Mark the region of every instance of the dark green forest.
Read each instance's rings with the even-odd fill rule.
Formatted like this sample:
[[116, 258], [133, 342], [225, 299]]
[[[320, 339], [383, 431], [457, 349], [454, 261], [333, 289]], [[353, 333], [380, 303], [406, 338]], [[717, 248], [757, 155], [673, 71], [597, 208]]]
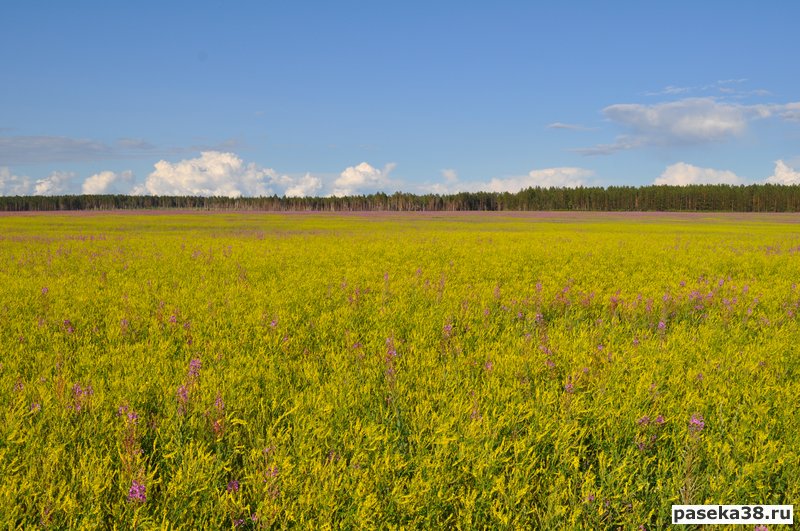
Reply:
[[551, 211], [688, 211], [743, 212], [800, 212], [800, 185], [753, 184], [736, 186], [732, 185], [649, 186], [635, 187], [622, 186], [575, 188], [528, 188], [516, 193], [502, 192], [464, 192], [446, 195], [429, 194], [419, 195], [399, 192], [389, 195], [382, 193], [341, 197], [238, 197], [91, 195], [36, 196], [0, 196], [0, 211], [44, 211], [142, 209], [252, 210], [261, 211]]

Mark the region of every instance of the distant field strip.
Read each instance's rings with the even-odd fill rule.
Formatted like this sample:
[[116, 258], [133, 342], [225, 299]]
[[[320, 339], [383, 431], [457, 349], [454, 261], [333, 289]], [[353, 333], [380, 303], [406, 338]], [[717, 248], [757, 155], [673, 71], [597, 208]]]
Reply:
[[355, 528], [660, 529], [669, 526], [671, 504], [791, 504], [800, 500], [800, 286], [800, 218], [795, 216], [608, 214], [184, 214], [25, 215], [0, 217], [0, 524], [7, 528], [238, 528]]

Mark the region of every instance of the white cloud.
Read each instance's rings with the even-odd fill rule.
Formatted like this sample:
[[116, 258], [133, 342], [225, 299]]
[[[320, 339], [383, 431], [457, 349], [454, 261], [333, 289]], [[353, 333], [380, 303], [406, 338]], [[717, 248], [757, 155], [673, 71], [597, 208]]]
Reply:
[[646, 91], [645, 95], [650, 96], [667, 95], [684, 94], [692, 91], [694, 87], [682, 87], [670, 85], [665, 87], [661, 91], [647, 92]]
[[527, 175], [516, 177], [502, 178], [494, 178], [487, 183], [479, 183], [480, 191], [501, 192], [516, 192], [531, 187], [564, 187], [573, 188], [585, 185], [585, 179], [593, 175], [593, 171], [577, 167], [557, 167], [530, 171]]
[[747, 108], [739, 105], [721, 103], [709, 98], [689, 98], [683, 100], [653, 105], [631, 104], [617, 104], [606, 107], [603, 112], [609, 119], [630, 129], [637, 136], [643, 137], [654, 143], [670, 140], [687, 141], [709, 141], [740, 134], [745, 131], [748, 115]]
[[423, 185], [419, 188], [419, 193], [451, 194], [461, 192], [508, 192], [515, 193], [521, 190], [533, 187], [547, 188], [551, 187], [574, 188], [587, 185], [587, 179], [595, 174], [592, 170], [576, 167], [556, 167], [534, 170], [525, 175], [502, 178], [493, 178], [487, 181], [460, 182], [456, 180], [451, 180], [446, 182]]
[[441, 171], [442, 175], [446, 182], [451, 183], [458, 181], [458, 175], [456, 170], [452, 169], [443, 169]]
[[306, 173], [304, 177], [293, 181], [286, 189], [284, 195], [288, 197], [305, 197], [314, 196], [322, 187], [322, 182], [320, 178], [312, 176], [310, 173]]
[[271, 185], [281, 180], [273, 169], [261, 167], [253, 163], [245, 164], [236, 154], [214, 151], [205, 151], [197, 158], [184, 160], [174, 163], [162, 160], [155, 164], [155, 171], [149, 175], [143, 186], [135, 188], [131, 193], [147, 193], [155, 195], [186, 195], [235, 197], [246, 196], [263, 196], [272, 195], [273, 191]]
[[82, 194], [96, 194], [123, 193], [123, 189], [119, 186], [126, 184], [130, 184], [133, 179], [133, 173], [130, 171], [125, 171], [120, 173], [116, 173], [111, 171], [104, 171], [87, 178], [82, 185]]
[[397, 165], [393, 163], [387, 164], [382, 170], [375, 168], [366, 162], [362, 162], [356, 166], [346, 168], [334, 182], [333, 196], [344, 196], [353, 195], [358, 192], [370, 191], [370, 192], [384, 188], [391, 183], [388, 176]]
[[37, 180], [34, 189], [34, 195], [61, 195], [69, 193], [69, 190], [74, 173], [55, 171], [46, 178]]
[[743, 184], [743, 179], [730, 171], [699, 167], [682, 162], [667, 167], [660, 177], [654, 180], [654, 185], [676, 185], [683, 186], [695, 184]]
[[611, 121], [626, 129], [627, 133], [618, 137], [614, 143], [571, 150], [584, 155], [602, 155], [647, 146], [690, 145], [724, 141], [742, 135], [753, 120], [775, 117], [788, 121], [800, 121], [800, 101], [783, 104], [761, 104], [749, 105], [721, 102], [713, 98], [686, 98], [680, 100], [649, 105], [641, 104], [614, 104], [603, 109], [603, 114]]
[[30, 193], [30, 189], [31, 181], [29, 177], [25, 176], [19, 176], [12, 174], [10, 168], [6, 167], [0, 167], [0, 195], [4, 196], [27, 195]]
[[552, 129], [557, 129], [579, 131], [589, 131], [594, 129], [580, 124], [573, 124], [558, 122], [547, 124], [547, 128]]
[[216, 196], [230, 197], [283, 195], [290, 196], [313, 196], [323, 187], [322, 180], [308, 173], [301, 177], [294, 177], [287, 175], [279, 175], [274, 169], [262, 167], [254, 163], [246, 163], [234, 153], [214, 151], [203, 151], [199, 157], [173, 163], [163, 160], [155, 164], [155, 170], [151, 173], [143, 184], [136, 185], [128, 192], [132, 194]]
[[767, 178], [765, 182], [773, 184], [794, 185], [800, 184], [800, 172], [791, 167], [782, 160], [778, 160], [775, 164], [775, 169], [773, 175]]
[[788, 121], [796, 121], [800, 122], [800, 102], [794, 102], [781, 106], [779, 111], [782, 118]]
[[0, 141], [0, 160], [14, 164], [64, 162], [109, 158], [113, 154], [113, 150], [105, 143], [93, 140], [51, 136], [1, 136]]

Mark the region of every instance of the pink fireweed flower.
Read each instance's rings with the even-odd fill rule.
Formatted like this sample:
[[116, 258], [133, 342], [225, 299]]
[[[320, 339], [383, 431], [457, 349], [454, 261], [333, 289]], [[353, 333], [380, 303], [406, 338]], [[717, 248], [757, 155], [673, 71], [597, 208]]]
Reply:
[[143, 503], [146, 502], [146, 486], [135, 480], [133, 480], [128, 495], [128, 501], [135, 502], [139, 502]]
[[666, 325], [664, 321], [659, 321], [658, 326], [658, 330], [663, 331], [666, 329]]
[[696, 413], [692, 415], [689, 424], [690, 430], [695, 433], [697, 433], [703, 430], [705, 426], [705, 422], [703, 416]]
[[199, 375], [200, 370], [202, 366], [201, 360], [197, 358], [193, 358], [190, 362], [189, 366], [188, 377], [191, 379], [196, 379]]

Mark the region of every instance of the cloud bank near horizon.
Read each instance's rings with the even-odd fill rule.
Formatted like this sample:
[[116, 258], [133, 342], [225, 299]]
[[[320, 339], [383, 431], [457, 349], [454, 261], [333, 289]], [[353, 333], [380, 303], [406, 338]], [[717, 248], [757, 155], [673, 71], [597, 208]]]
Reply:
[[[37, 179], [15, 173], [7, 166], [0, 167], [0, 195], [129, 194], [134, 195], [221, 196], [233, 197], [274, 195], [292, 197], [317, 196], [343, 196], [402, 191], [421, 194], [433, 193], [442, 195], [463, 192], [516, 192], [531, 187], [571, 187], [606, 186], [598, 181], [595, 171], [588, 168], [568, 166], [534, 169], [524, 174], [490, 178], [485, 180], [462, 180], [457, 169], [449, 168], [441, 170], [438, 180], [425, 183], [408, 185], [391, 175], [398, 165], [392, 162], [378, 168], [365, 161], [346, 168], [335, 176], [310, 174], [294, 175], [280, 174], [276, 170], [245, 161], [233, 152], [205, 151], [198, 156], [173, 162], [161, 160], [154, 164], [154, 170], [141, 182], [137, 182], [132, 171], [115, 172], [108, 170], [96, 173], [80, 181], [73, 172], [55, 171], [43, 178]], [[655, 185], [731, 184], [736, 185], [765, 183], [800, 186], [800, 171], [780, 158], [775, 164], [771, 175], [755, 180], [748, 179], [730, 170], [702, 167], [681, 161], [670, 165], [651, 183]]]

